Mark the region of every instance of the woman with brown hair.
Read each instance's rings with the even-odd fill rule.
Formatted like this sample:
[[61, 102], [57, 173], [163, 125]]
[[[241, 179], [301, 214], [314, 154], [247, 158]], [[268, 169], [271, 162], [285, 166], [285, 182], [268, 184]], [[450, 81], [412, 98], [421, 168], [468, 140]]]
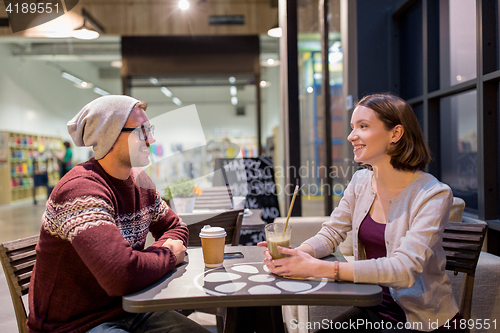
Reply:
[[[375, 331], [384, 331], [388, 328], [401, 332], [412, 330], [431, 331], [460, 316], [452, 292], [450, 281], [445, 271], [446, 257], [442, 245], [443, 232], [447, 222], [453, 196], [450, 188], [431, 175], [422, 171], [431, 159], [430, 152], [412, 108], [403, 100], [395, 96], [386, 94], [377, 94], [364, 97], [353, 111], [351, 122], [352, 130], [347, 139], [352, 143], [356, 161], [368, 167], [355, 173], [338, 206], [332, 213], [329, 221], [324, 223], [318, 234], [307, 240], [295, 249], [279, 248], [281, 252], [290, 256], [283, 259], [273, 260], [267, 250], [265, 262], [274, 274], [292, 277], [326, 277], [337, 280], [379, 284], [383, 289], [383, 300], [380, 305], [367, 308], [353, 308], [333, 321], [339, 323], [354, 322], [367, 324], [356, 327], [363, 332], [378, 327]], [[327, 256], [334, 251], [352, 229], [355, 262], [332, 262], [315, 259]], [[368, 323], [382, 323], [386, 325], [369, 326]], [[329, 328], [350, 326], [338, 325]], [[264, 241], [260, 246], [267, 246]]]

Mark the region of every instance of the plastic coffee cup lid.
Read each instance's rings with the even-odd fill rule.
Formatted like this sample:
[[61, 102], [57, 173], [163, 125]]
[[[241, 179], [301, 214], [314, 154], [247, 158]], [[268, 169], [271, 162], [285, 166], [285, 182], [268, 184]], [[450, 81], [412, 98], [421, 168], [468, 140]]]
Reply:
[[224, 228], [220, 227], [212, 227], [209, 225], [205, 225], [201, 230], [199, 236], [202, 238], [216, 238], [225, 237], [227, 234]]

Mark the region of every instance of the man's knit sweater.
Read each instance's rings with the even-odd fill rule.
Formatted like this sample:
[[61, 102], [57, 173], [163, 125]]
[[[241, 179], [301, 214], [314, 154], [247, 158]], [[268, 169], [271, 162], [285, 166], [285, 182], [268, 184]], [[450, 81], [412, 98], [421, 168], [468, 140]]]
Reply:
[[[92, 159], [73, 168], [57, 185], [52, 192], [42, 219], [39, 242], [36, 247], [37, 260], [30, 284], [28, 326], [30, 332], [84, 332], [122, 313], [121, 296], [135, 292], [155, 282], [175, 267], [176, 258], [168, 248], [160, 246], [169, 238], [181, 239], [187, 247], [188, 231], [185, 225], [160, 197], [149, 177], [142, 172], [140, 182], [136, 182], [133, 176], [126, 180], [119, 180], [108, 175], [96, 160]], [[155, 242], [144, 250], [148, 230], [154, 236]]]

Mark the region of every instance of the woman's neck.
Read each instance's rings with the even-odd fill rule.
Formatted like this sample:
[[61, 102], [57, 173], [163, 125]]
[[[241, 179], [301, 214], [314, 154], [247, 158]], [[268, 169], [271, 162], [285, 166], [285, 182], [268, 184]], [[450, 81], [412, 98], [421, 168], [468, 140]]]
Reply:
[[372, 186], [377, 194], [385, 194], [388, 198], [392, 198], [396, 196], [412, 181], [415, 171], [405, 171], [396, 169], [390, 165], [390, 167], [379, 168], [375, 166], [373, 170]]

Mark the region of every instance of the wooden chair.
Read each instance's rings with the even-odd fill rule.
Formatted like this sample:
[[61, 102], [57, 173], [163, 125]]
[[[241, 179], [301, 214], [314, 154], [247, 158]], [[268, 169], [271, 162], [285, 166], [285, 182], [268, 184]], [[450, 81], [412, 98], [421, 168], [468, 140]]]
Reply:
[[443, 247], [446, 253], [447, 262], [446, 269], [452, 271], [456, 275], [460, 272], [464, 273], [464, 277], [462, 283], [460, 300], [459, 304], [460, 312], [466, 320], [471, 319], [471, 309], [473, 290], [475, 272], [487, 228], [485, 223], [448, 222], [444, 232], [443, 243]]
[[188, 246], [201, 246], [201, 241], [199, 234], [204, 225], [219, 226], [225, 229], [227, 234], [225, 242], [234, 246], [238, 245], [240, 236], [242, 220], [243, 220], [243, 209], [236, 209], [232, 210], [228, 210], [223, 212], [197, 213], [193, 213], [179, 214], [183, 222], [187, 224], [189, 231], [189, 237]]
[[26, 324], [27, 314], [22, 298], [22, 296], [28, 293], [31, 275], [36, 261], [36, 256], [35, 247], [38, 241], [39, 235], [29, 237], [0, 244], [0, 259], [4, 271], [11, 296], [20, 333], [28, 333]]
[[202, 189], [201, 195], [196, 198], [194, 209], [196, 210], [205, 209], [220, 209], [227, 210], [233, 208], [232, 197], [231, 189], [227, 186], [214, 186], [214, 187]]

